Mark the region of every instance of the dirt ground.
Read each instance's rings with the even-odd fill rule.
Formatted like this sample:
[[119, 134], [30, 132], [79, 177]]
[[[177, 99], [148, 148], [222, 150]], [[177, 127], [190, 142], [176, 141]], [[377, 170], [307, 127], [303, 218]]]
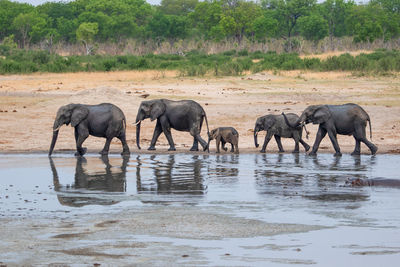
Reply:
[[[385, 77], [357, 77], [345, 72], [328, 72], [322, 73], [294, 71], [273, 73], [267, 72], [237, 77], [178, 77], [177, 72], [169, 71], [122, 71], [102, 73], [83, 73], [15, 75], [0, 76], [0, 152], [47, 152], [51, 141], [53, 122], [57, 111], [60, 106], [71, 103], [97, 104], [104, 102], [110, 102], [120, 107], [127, 118], [127, 137], [131, 152], [138, 152], [135, 142], [135, 126], [133, 125], [140, 102], [144, 100], [166, 98], [174, 100], [191, 99], [200, 103], [206, 111], [210, 129], [221, 126], [231, 126], [236, 128], [240, 135], [239, 149], [243, 152], [252, 153], [260, 150], [254, 147], [253, 130], [257, 117], [268, 114], [279, 114], [283, 112], [300, 114], [306, 106], [316, 104], [339, 104], [351, 102], [359, 104], [369, 113], [372, 123], [372, 140], [379, 148], [378, 153], [400, 153], [400, 80], [397, 76]], [[64, 126], [60, 130], [55, 152], [75, 150], [75, 146], [73, 130], [68, 126]], [[178, 151], [185, 152], [189, 150], [193, 141], [189, 133], [173, 131], [173, 137]], [[148, 119], [142, 123], [141, 142], [142, 152], [147, 152], [155, 124]], [[101, 151], [105, 140], [100, 138], [89, 137], [84, 144], [91, 153]], [[354, 147], [354, 139], [350, 136], [339, 136], [339, 143], [343, 153], [350, 153]], [[161, 134], [157, 146], [157, 152], [166, 152], [168, 147], [166, 137]], [[327, 136], [321, 144], [319, 152], [332, 152], [333, 148]], [[313, 144], [317, 130], [317, 126], [309, 125], [310, 137], [306, 142]], [[287, 152], [293, 150], [294, 142], [290, 139], [283, 139], [283, 145]], [[111, 145], [111, 152], [119, 152], [123, 149], [116, 138]], [[274, 152], [278, 150], [274, 139], [267, 147], [267, 152]], [[206, 139], [206, 127], [203, 127], [201, 136]], [[369, 153], [366, 146], [362, 144], [362, 153]], [[264, 134], [259, 134], [259, 142], [262, 146]], [[215, 153], [215, 143], [211, 143], [211, 153]]]

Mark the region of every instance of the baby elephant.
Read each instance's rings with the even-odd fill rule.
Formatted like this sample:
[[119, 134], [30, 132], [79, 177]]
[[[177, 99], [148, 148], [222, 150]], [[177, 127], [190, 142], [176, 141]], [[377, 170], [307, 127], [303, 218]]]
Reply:
[[[295, 142], [295, 147], [292, 153], [299, 153], [299, 141], [307, 151], [311, 148], [302, 138], [302, 126], [300, 125], [294, 128], [288, 126], [285, 121], [283, 115], [267, 115], [257, 118], [255, 125], [254, 132], [254, 138], [255, 146], [258, 147], [257, 136], [259, 132], [263, 130], [267, 131], [265, 138], [264, 143], [260, 152], [265, 153], [268, 144], [273, 135], [278, 145], [279, 152], [284, 152], [281, 141], [281, 137], [288, 138], [293, 138]], [[295, 121], [299, 118], [296, 114], [288, 113], [286, 116], [290, 122]]]
[[216, 149], [217, 149], [216, 153], [221, 153], [219, 147], [221, 141], [221, 147], [226, 151], [228, 150], [225, 146], [226, 142], [231, 144], [231, 152], [239, 153], [238, 143], [239, 139], [239, 135], [237, 131], [232, 127], [220, 127], [215, 129], [214, 129], [209, 133], [209, 137], [208, 144], [209, 144], [211, 140], [215, 139], [216, 141]]

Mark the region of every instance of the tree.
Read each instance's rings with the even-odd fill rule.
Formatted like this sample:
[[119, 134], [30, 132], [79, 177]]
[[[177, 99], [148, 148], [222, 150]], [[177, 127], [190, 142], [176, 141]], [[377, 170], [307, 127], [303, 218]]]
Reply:
[[264, 15], [257, 17], [253, 22], [253, 29], [255, 37], [258, 40], [262, 40], [266, 37], [272, 37], [276, 36], [278, 29], [278, 21], [270, 16], [266, 15]]
[[190, 13], [194, 11], [197, 4], [199, 3], [198, 0], [162, 0], [159, 9], [161, 12], [167, 15], [183, 15], [185, 16]]
[[13, 21], [13, 27], [18, 33], [18, 37], [16, 37], [20, 39], [20, 47], [25, 48], [29, 46], [30, 42], [33, 37], [40, 38], [44, 33], [44, 28], [46, 25], [46, 20], [42, 17], [40, 17], [38, 13], [33, 11], [29, 13], [22, 13], [17, 16]]
[[327, 0], [322, 3], [319, 10], [322, 16], [327, 20], [328, 24], [328, 32], [332, 51], [333, 49], [333, 36], [339, 37], [343, 36], [347, 33], [346, 28], [346, 15], [347, 17], [355, 4], [351, 1], [347, 2], [347, 3], [343, 0]]
[[306, 16], [299, 18], [298, 22], [299, 26], [299, 30], [302, 36], [303, 36], [308, 40], [318, 41], [322, 39], [327, 36], [328, 32], [328, 22], [320, 15], [315, 13], [308, 16]]
[[92, 53], [94, 48], [93, 44], [94, 40], [95, 37], [98, 32], [98, 24], [96, 23], [85, 22], [85, 23], [80, 24], [76, 32], [76, 36], [78, 41], [82, 41], [85, 47], [86, 51], [86, 55], [88, 55]]
[[234, 36], [240, 45], [243, 38], [246, 33], [254, 34], [253, 25], [253, 18], [260, 16], [262, 12], [260, 6], [259, 6], [253, 2], [247, 2], [242, 0], [234, 1], [226, 1], [223, 7], [224, 12], [221, 17], [220, 24], [226, 36]]
[[222, 34], [223, 34], [221, 26], [219, 24], [222, 14], [222, 2], [217, 0], [211, 0], [213, 1], [206, 0], [206, 1], [198, 3], [195, 8], [194, 12], [190, 13], [188, 16], [190, 20], [192, 25], [196, 28], [207, 38], [213, 38], [220, 39]]
[[292, 51], [291, 39], [294, 30], [300, 17], [308, 15], [316, 3], [316, 0], [263, 0], [262, 5], [266, 8], [275, 11], [275, 15], [282, 26], [282, 30], [284, 31], [289, 44], [289, 51]]
[[32, 5], [13, 2], [6, 0], [0, 0], [0, 39], [1, 39], [14, 33], [16, 31], [13, 27], [13, 22], [14, 20], [19, 14], [32, 12], [35, 9]]

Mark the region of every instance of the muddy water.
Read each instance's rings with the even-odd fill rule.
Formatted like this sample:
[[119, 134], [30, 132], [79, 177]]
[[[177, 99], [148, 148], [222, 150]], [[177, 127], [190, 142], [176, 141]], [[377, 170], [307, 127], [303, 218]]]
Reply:
[[78, 159], [69, 155], [58, 154], [51, 159], [44, 155], [0, 155], [0, 256], [0, 265], [40, 264], [91, 265], [95, 263], [127, 265], [187, 265], [202, 266], [227, 265], [232, 266], [298, 265], [345, 266], [349, 265], [378, 266], [397, 266], [400, 259], [400, 188], [380, 187], [348, 187], [345, 183], [348, 178], [379, 178], [400, 179], [398, 172], [400, 155], [385, 155], [353, 157], [347, 154], [337, 159], [330, 154], [319, 154], [316, 158], [305, 155], [279, 154], [204, 155], [184, 154], [131, 155], [130, 159], [114, 155], [101, 158], [93, 154]]

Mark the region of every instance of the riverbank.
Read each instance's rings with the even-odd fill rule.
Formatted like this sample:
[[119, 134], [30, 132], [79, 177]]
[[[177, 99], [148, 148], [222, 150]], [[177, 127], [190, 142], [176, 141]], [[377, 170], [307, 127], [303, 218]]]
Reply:
[[[128, 143], [132, 153], [145, 152], [150, 142], [155, 124], [149, 120], [142, 122], [141, 141], [142, 151], [136, 148], [134, 120], [141, 101], [150, 99], [165, 98], [174, 100], [191, 99], [200, 103], [207, 113], [210, 129], [222, 126], [231, 126], [236, 128], [240, 135], [239, 149], [243, 153], [256, 153], [259, 149], [254, 147], [253, 134], [254, 124], [258, 116], [293, 112], [299, 115], [306, 106], [316, 104], [339, 104], [351, 102], [359, 104], [369, 113], [372, 123], [372, 140], [379, 148], [378, 153], [400, 153], [400, 118], [400, 80], [397, 76], [385, 77], [356, 77], [346, 72], [304, 72], [298, 71], [273, 73], [266, 72], [238, 77], [204, 77], [200, 78], [178, 77], [178, 73], [173, 71], [121, 71], [123, 72], [89, 73], [41, 74], [0, 76], [0, 129], [3, 134], [0, 140], [0, 153], [26, 153], [47, 152], [52, 137], [52, 127], [56, 112], [60, 106], [71, 103], [97, 104], [104, 102], [110, 102], [120, 107], [127, 118], [127, 135]], [[73, 130], [67, 126], [60, 128], [60, 132], [54, 153], [74, 150], [75, 144]], [[178, 152], [187, 152], [192, 144], [192, 138], [188, 133], [173, 131], [173, 136]], [[105, 140], [101, 138], [89, 137], [84, 144], [91, 153], [101, 151]], [[343, 153], [350, 153], [354, 148], [354, 138], [350, 136], [337, 136]], [[166, 153], [168, 147], [166, 137], [161, 134], [157, 146], [157, 153]], [[330, 153], [334, 150], [327, 136], [321, 143], [319, 153]], [[311, 138], [305, 141], [312, 146], [318, 128], [312, 124], [307, 126]], [[290, 139], [282, 139], [286, 152], [293, 150], [294, 142]], [[122, 150], [118, 139], [112, 142], [111, 151], [116, 153]], [[274, 140], [270, 141], [266, 152], [277, 152], [278, 148]], [[215, 143], [211, 142], [210, 151], [215, 154]], [[369, 153], [368, 148], [362, 144], [362, 153]], [[201, 136], [206, 139], [206, 127], [203, 127]], [[262, 144], [264, 136], [261, 132], [258, 142]], [[369, 126], [366, 134], [369, 138]]]

